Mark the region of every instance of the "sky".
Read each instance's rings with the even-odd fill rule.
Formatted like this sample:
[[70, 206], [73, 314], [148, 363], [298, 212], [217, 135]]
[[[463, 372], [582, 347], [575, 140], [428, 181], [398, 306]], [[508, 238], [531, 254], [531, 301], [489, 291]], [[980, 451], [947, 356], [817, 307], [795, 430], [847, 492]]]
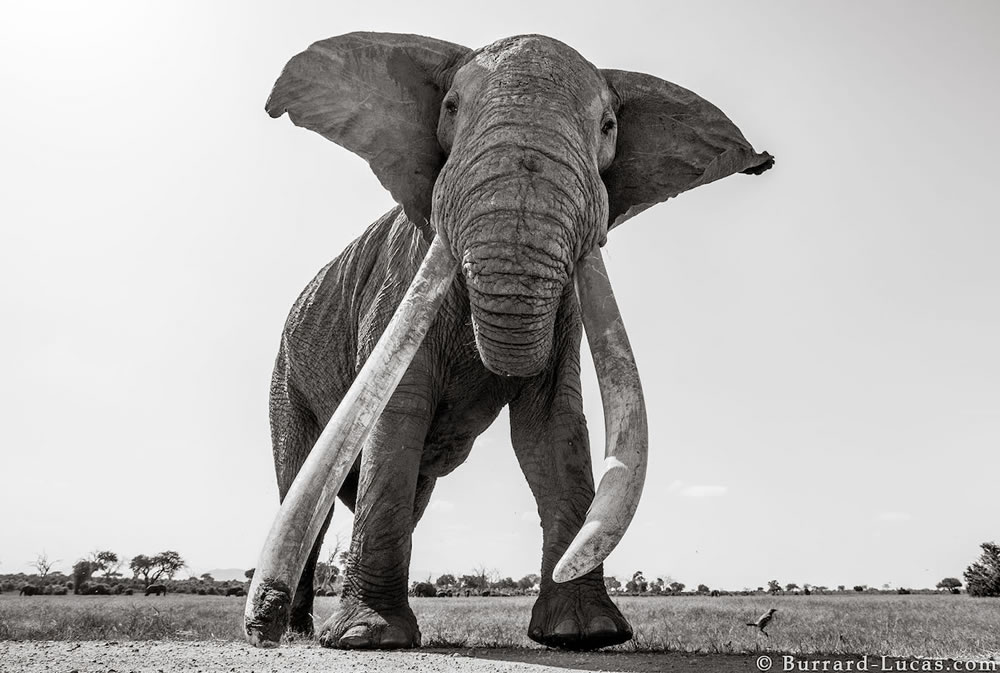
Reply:
[[[1000, 452], [1000, 230], [997, 225], [1000, 5], [989, 2], [745, 2], [401, 3], [374, 0], [354, 3], [168, 2], [14, 3], [0, 28], [0, 68], [5, 104], [0, 107], [0, 316], [0, 351], [7, 355], [0, 395], [0, 573], [26, 571], [43, 550], [63, 570], [95, 548], [126, 556], [175, 549], [192, 571], [253, 566], [278, 505], [267, 423], [268, 386], [282, 325], [297, 294], [321, 267], [393, 205], [363, 161], [317, 135], [266, 115], [263, 103], [286, 60], [316, 40], [356, 30], [417, 33], [476, 48], [510, 35], [541, 32], [566, 42], [599, 67], [644, 71], [688, 87], [722, 108], [757, 148], [776, 155], [776, 168], [760, 177], [734, 176], [654, 207], [612, 232], [604, 253], [642, 376], [650, 422], [650, 459], [645, 494], [630, 530], [606, 563], [606, 574], [647, 576], [733, 589], [783, 583], [925, 587], [962, 572], [1000, 532], [996, 491]], [[477, 442], [469, 461], [439, 483], [414, 537], [411, 580], [485, 567], [515, 579], [539, 569], [541, 535], [533, 499], [515, 461], [505, 412]], [[601, 404], [586, 348], [584, 389], [595, 460], [604, 456]], [[350, 537], [351, 514], [340, 505], [328, 540]]]

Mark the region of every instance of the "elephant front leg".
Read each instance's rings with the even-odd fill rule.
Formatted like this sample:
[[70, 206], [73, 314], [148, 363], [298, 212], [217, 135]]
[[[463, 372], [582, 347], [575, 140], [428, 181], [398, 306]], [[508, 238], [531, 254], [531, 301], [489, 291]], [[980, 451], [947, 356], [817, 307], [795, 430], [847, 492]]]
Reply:
[[[408, 604], [407, 593], [415, 494], [421, 455], [430, 415], [410, 406], [414, 398], [397, 391], [375, 426], [363, 450], [351, 548], [345, 571], [344, 586], [339, 610], [321, 627], [320, 641], [324, 646], [346, 648], [405, 648], [420, 646], [420, 634], [415, 617]], [[420, 410], [428, 405], [419, 403]]]
[[554, 567], [580, 528], [593, 498], [594, 490], [586, 422], [581, 409], [578, 395], [559, 404], [558, 396], [554, 402], [545, 394], [534, 395], [528, 390], [510, 405], [513, 447], [536, 501], [543, 531], [543, 545], [540, 594], [533, 608], [528, 634], [531, 639], [545, 645], [570, 649], [593, 649], [622, 643], [632, 638], [632, 629], [608, 595], [603, 580], [603, 564], [576, 580], [560, 584], [551, 579]]

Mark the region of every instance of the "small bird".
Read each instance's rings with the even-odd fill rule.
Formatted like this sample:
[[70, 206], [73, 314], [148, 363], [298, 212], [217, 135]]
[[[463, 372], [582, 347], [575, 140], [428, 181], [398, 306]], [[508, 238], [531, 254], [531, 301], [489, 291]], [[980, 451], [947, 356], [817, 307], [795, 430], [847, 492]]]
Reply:
[[764, 628], [772, 621], [774, 614], [778, 609], [771, 608], [768, 612], [762, 615], [754, 622], [750, 622], [746, 623], [747, 626], [756, 627], [765, 637], [769, 637]]

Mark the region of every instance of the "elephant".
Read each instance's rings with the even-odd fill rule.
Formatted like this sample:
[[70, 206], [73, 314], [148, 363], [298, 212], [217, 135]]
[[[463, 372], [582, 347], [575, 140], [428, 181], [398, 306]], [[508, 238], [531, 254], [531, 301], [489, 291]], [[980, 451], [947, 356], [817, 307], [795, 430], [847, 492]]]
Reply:
[[28, 596], [41, 595], [42, 589], [33, 585], [27, 584], [20, 588], [19, 595]]
[[[633, 632], [603, 586], [603, 561], [624, 534], [641, 494], [646, 458], [646, 418], [638, 374], [601, 256], [609, 231], [645, 209], [695, 187], [737, 173], [760, 174], [774, 165], [770, 153], [757, 153], [735, 125], [715, 106], [680, 86], [643, 73], [598, 69], [568, 45], [540, 34], [505, 38], [476, 51], [425, 36], [357, 32], [316, 42], [287, 63], [272, 89], [265, 111], [319, 134], [364, 158], [397, 204], [320, 271], [293, 305], [282, 332], [270, 388], [272, 450], [281, 506], [263, 547], [248, 595], [244, 623], [247, 639], [256, 646], [276, 646], [286, 629], [312, 636], [313, 580], [318, 556], [337, 496], [355, 515], [339, 608], [320, 628], [319, 641], [327, 647], [380, 649], [419, 646], [422, 637], [406, 596], [412, 536], [438, 480], [466, 460], [477, 437], [508, 407], [513, 450], [537, 504], [543, 535], [540, 590], [528, 626], [528, 637], [544, 645], [588, 650], [626, 642]], [[605, 402], [607, 456], [596, 491], [581, 393], [580, 349], [585, 329]]]
[[165, 596], [167, 592], [166, 586], [162, 584], [150, 584], [145, 590], [145, 596], [154, 595], [161, 596]]
[[435, 597], [439, 595], [438, 591], [434, 585], [428, 582], [419, 582], [411, 589], [411, 594], [416, 597]]

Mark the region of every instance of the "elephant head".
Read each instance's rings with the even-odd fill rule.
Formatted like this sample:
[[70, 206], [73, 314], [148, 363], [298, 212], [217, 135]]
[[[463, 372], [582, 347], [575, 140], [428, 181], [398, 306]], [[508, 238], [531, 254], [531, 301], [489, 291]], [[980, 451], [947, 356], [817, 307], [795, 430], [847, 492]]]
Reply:
[[738, 171], [760, 172], [771, 165], [770, 155], [755, 153], [734, 125], [718, 109], [687, 90], [649, 75], [596, 68], [568, 46], [545, 36], [529, 35], [504, 39], [477, 51], [420, 36], [362, 33], [322, 40], [289, 61], [266, 105], [272, 117], [287, 112], [294, 123], [317, 132], [365, 158], [410, 219], [430, 237], [433, 232], [445, 238], [450, 254], [459, 262], [468, 290], [477, 347], [486, 368], [500, 375], [531, 376], [542, 370], [549, 359], [556, 308], [580, 257], [606, 240], [606, 231], [645, 208], [688, 189]]
[[355, 33], [317, 42], [287, 63], [265, 107], [274, 118], [287, 112], [291, 120], [360, 155], [432, 245], [407, 295], [348, 396], [344, 399], [290, 491], [270, 535], [250, 592], [252, 601], [266, 603], [270, 594], [294, 585], [307, 552], [368, 430], [415, 352], [443, 296], [458, 275], [467, 290], [477, 349], [485, 366], [497, 375], [527, 377], [543, 371], [551, 360], [555, 317], [564, 294], [575, 278], [605, 402], [608, 442], [605, 472], [583, 530], [555, 571], [556, 580], [570, 580], [599, 564], [624, 533], [637, 504], [645, 469], [645, 414], [637, 371], [599, 252], [608, 231], [644, 209], [687, 190], [737, 172], [761, 173], [774, 163], [769, 154], [755, 152], [733, 123], [717, 108], [686, 89], [646, 74], [596, 68], [566, 44], [540, 35], [507, 38], [476, 51], [442, 41], [411, 35]]

